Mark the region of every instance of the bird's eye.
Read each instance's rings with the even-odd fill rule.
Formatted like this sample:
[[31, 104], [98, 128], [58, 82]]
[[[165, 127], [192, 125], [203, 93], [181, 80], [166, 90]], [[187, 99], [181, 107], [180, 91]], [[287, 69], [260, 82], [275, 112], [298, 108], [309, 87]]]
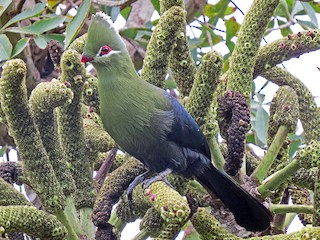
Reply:
[[100, 50], [100, 55], [99, 53], [100, 56], [105, 55], [111, 52], [112, 48], [106, 45], [105, 45], [101, 47]]

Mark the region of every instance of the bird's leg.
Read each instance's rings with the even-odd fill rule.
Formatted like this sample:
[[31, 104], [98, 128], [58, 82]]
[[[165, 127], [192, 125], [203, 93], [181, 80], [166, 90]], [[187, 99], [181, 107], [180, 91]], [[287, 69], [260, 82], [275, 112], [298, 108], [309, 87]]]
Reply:
[[132, 196], [133, 190], [138, 184], [142, 183], [151, 172], [152, 171], [148, 170], [147, 171], [137, 176], [129, 185], [127, 191], [128, 202], [130, 211], [132, 212]]
[[173, 187], [168, 181], [166, 178], [166, 176], [170, 174], [171, 172], [172, 174], [172, 169], [168, 168], [167, 169], [161, 172], [155, 176], [149, 179], [147, 179], [144, 181], [143, 182], [143, 189], [147, 189], [152, 183], [158, 181], [162, 181], [168, 185], [169, 187], [173, 188]]

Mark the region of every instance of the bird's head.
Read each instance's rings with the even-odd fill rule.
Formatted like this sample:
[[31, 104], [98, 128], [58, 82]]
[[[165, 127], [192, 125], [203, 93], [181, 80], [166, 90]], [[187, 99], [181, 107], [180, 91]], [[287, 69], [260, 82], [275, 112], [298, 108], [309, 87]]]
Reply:
[[94, 65], [98, 65], [102, 64], [105, 65], [119, 59], [122, 55], [126, 55], [127, 51], [125, 45], [120, 36], [118, 32], [113, 26], [112, 21], [108, 15], [102, 12], [98, 12], [92, 17], [90, 25], [88, 29], [87, 37], [83, 53], [81, 58], [81, 62], [90, 62]]

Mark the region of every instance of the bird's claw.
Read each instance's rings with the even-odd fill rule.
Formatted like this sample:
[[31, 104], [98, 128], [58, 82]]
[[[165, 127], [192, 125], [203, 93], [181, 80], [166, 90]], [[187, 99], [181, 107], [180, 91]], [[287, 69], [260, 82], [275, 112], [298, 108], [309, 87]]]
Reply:
[[170, 174], [173, 171], [170, 169], [166, 169], [166, 170], [153, 177], [149, 179], [147, 179], [142, 182], [143, 188], [143, 190], [145, 190], [153, 183], [157, 181], [162, 181], [171, 188], [174, 188], [167, 179], [166, 176]]

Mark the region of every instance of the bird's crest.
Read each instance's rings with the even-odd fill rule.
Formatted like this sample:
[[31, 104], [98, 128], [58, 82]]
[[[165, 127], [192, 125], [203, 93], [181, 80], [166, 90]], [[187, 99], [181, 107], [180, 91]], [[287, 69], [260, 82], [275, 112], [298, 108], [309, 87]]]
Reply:
[[102, 12], [99, 12], [93, 15], [88, 30], [86, 43], [84, 49], [84, 53], [88, 56], [94, 57], [98, 52], [101, 46], [106, 45], [110, 46], [113, 50], [120, 51], [127, 51], [125, 45], [120, 36], [118, 30], [114, 29], [114, 25], [110, 17], [106, 14]]

